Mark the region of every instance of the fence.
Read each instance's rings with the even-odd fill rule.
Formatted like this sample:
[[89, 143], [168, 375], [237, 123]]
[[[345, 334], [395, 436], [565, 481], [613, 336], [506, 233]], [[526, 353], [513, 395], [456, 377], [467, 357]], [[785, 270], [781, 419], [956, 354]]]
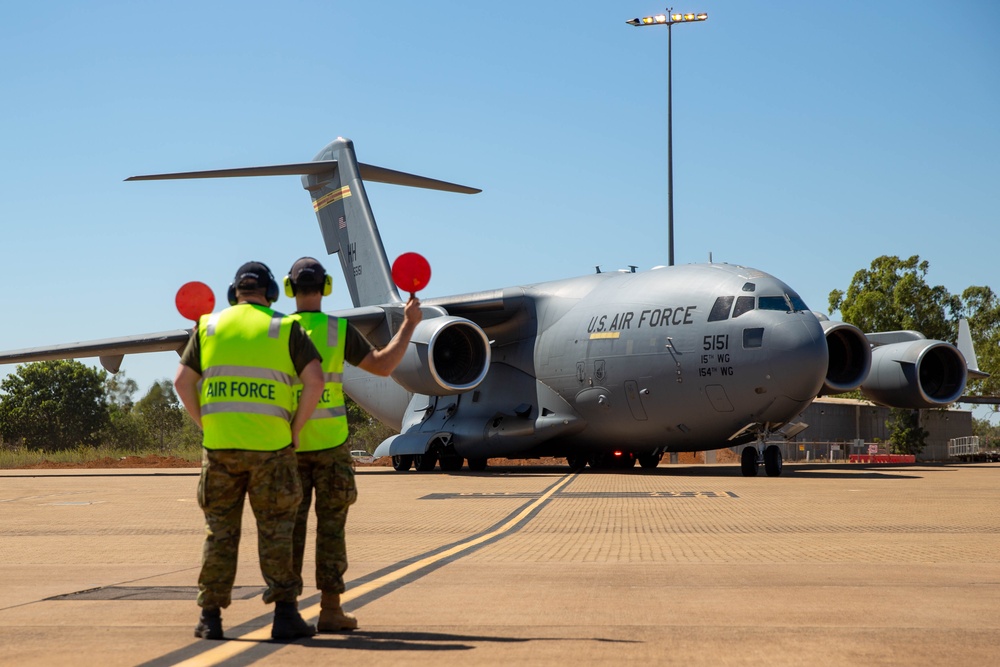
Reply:
[[878, 445], [860, 440], [850, 441], [787, 441], [768, 442], [781, 447], [783, 460], [787, 462], [810, 461], [848, 461], [852, 455], [864, 455], [878, 453]]

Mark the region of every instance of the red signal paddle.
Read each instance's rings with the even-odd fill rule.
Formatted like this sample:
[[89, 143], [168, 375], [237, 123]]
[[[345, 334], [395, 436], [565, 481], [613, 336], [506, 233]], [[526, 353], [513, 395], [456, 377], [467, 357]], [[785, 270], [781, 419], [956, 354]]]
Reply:
[[408, 252], [400, 255], [394, 262], [392, 266], [392, 278], [397, 287], [409, 293], [412, 298], [416, 292], [427, 286], [431, 276], [431, 270], [428, 261], [420, 254], [413, 252]]
[[197, 322], [201, 316], [212, 312], [215, 304], [215, 298], [211, 288], [202, 282], [193, 281], [185, 284], [178, 290], [175, 299], [175, 304], [178, 311], [185, 318]]

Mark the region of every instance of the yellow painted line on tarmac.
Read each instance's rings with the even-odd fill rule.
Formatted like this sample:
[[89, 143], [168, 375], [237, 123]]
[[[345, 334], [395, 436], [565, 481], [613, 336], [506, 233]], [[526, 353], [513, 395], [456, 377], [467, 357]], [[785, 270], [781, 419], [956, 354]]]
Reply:
[[[576, 475], [568, 475], [516, 515], [495, 530], [454, 546], [442, 552], [407, 565], [396, 571], [360, 585], [341, 595], [341, 603], [346, 603], [405, 577], [446, 558], [453, 556], [504, 534], [512, 529], [571, 480]], [[236, 639], [227, 637], [227, 641], [185, 661], [175, 664], [185, 667], [205, 667], [221, 663], [257, 646], [257, 642], [270, 641], [270, 625], [245, 633]], [[319, 615], [320, 603], [299, 611], [304, 619], [311, 620]]]

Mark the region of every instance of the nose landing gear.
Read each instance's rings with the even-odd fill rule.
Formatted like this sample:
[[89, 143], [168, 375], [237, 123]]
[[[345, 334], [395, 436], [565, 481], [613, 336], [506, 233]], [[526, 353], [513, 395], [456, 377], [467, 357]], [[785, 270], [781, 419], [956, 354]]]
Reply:
[[783, 461], [780, 447], [773, 444], [765, 448], [762, 441], [758, 441], [755, 445], [748, 446], [743, 449], [741, 455], [741, 470], [744, 477], [752, 477], [757, 475], [759, 463], [763, 463], [766, 474], [772, 477], [780, 476], [783, 468]]

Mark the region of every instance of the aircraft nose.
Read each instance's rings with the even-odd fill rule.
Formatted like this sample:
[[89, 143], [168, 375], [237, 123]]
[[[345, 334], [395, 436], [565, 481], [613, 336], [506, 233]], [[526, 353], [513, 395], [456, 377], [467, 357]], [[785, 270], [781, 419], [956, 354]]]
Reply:
[[823, 385], [828, 365], [828, 347], [819, 322], [807, 313], [797, 313], [773, 327], [765, 336], [765, 349], [769, 352], [771, 376], [784, 395], [796, 401], [807, 401], [816, 397]]

